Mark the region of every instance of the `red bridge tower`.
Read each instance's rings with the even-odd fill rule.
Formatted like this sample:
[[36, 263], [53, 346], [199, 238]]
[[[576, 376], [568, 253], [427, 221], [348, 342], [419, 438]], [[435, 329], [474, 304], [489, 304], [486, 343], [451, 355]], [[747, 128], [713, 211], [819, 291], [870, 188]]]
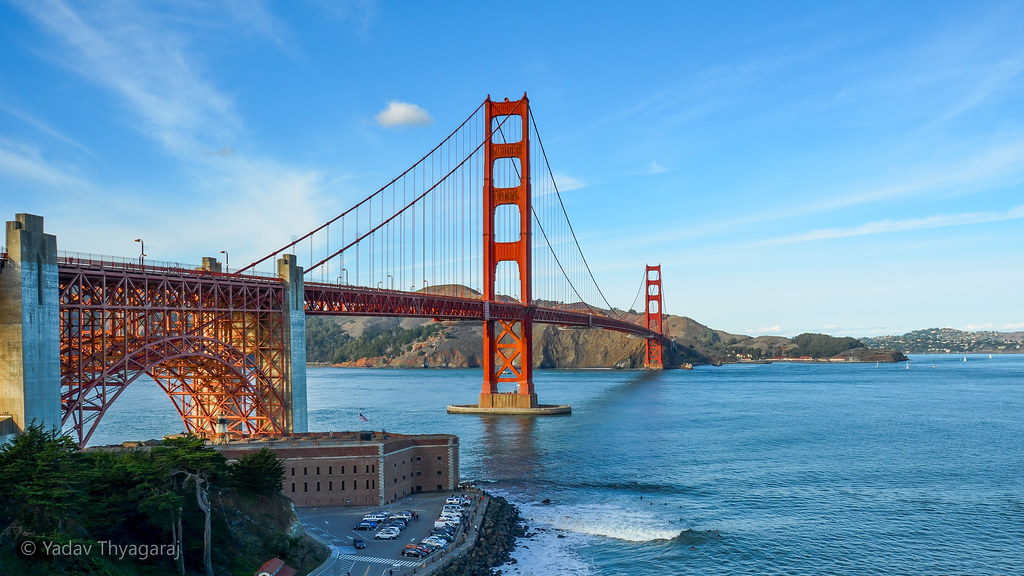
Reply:
[[[496, 303], [496, 276], [499, 262], [513, 262], [518, 269], [521, 302], [526, 305], [531, 304], [532, 268], [531, 261], [532, 241], [531, 226], [532, 220], [529, 146], [529, 103], [525, 94], [520, 101], [492, 102], [489, 97], [485, 103], [486, 141], [484, 148], [485, 163], [483, 193], [483, 298], [486, 303]], [[532, 378], [532, 318], [529, 313], [520, 320], [491, 319], [485, 307], [483, 345], [483, 363], [484, 379], [479, 402], [479, 408], [536, 408], [538, 404]], [[502, 211], [518, 211], [518, 230], [502, 230], [503, 236], [513, 239], [499, 242], [496, 232], [496, 216], [501, 206], [510, 206]], [[498, 383], [516, 383], [517, 393], [499, 393]], [[502, 180], [495, 182], [496, 175]]]
[[[663, 330], [662, 326], [663, 308], [661, 269], [660, 265], [655, 266], [647, 265], [645, 275], [645, 289], [646, 297], [645, 316], [647, 329], [662, 334]], [[646, 338], [645, 368], [652, 369], [662, 369], [662, 342], [660, 338]]]

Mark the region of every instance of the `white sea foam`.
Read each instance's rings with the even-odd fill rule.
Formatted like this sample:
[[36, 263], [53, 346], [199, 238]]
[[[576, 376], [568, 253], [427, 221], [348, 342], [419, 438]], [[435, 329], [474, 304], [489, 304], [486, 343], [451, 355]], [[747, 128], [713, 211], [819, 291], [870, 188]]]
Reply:
[[671, 540], [690, 527], [680, 519], [667, 520], [662, 510], [652, 510], [641, 506], [625, 507], [617, 503], [607, 502], [601, 503], [567, 504], [537, 504], [520, 506], [521, 512], [528, 522], [532, 522], [558, 530], [580, 534], [605, 537], [634, 542], [643, 542], [661, 540]]
[[519, 538], [512, 556], [515, 560], [514, 564], [508, 563], [499, 567], [501, 574], [515, 576], [539, 576], [551, 574], [557, 574], [565, 576], [588, 576], [593, 574], [593, 568], [574, 551], [589, 537], [580, 535], [566, 534], [549, 528], [532, 526], [528, 538]]

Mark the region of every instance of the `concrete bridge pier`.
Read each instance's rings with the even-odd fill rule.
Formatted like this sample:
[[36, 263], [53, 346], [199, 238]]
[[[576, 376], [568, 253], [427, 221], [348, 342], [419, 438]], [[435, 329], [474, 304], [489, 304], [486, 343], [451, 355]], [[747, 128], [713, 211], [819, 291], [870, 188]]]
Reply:
[[43, 217], [29, 214], [16, 214], [14, 221], [8, 221], [6, 227], [7, 256], [0, 273], [0, 426], [6, 421], [8, 432], [19, 433], [34, 422], [48, 428], [61, 428], [60, 342], [59, 285], [56, 237], [43, 231]]
[[287, 380], [290, 384], [290, 394], [286, 394], [286, 398], [290, 397], [291, 404], [290, 409], [291, 420], [290, 432], [303, 433], [308, 432], [306, 381], [306, 342], [303, 268], [297, 265], [296, 255], [287, 254], [278, 260], [278, 275], [285, 283], [284, 307], [285, 343], [287, 347]]

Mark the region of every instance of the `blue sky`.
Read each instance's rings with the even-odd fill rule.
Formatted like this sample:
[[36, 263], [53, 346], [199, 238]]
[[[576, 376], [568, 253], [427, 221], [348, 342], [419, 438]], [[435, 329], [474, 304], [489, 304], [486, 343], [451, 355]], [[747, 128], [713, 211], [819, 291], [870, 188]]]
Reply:
[[229, 249], [233, 264], [261, 255], [341, 211], [396, 176], [461, 122], [487, 95], [516, 98], [526, 91], [579, 239], [611, 303], [627, 307], [646, 263], [663, 264], [667, 310], [733, 333], [794, 335], [806, 331], [866, 337], [937, 326], [971, 329], [1024, 330], [1024, 6], [1018, 3], [813, 2], [601, 3], [353, 2], [48, 2], [0, 2], [0, 204], [6, 221], [17, 212], [40, 213], [62, 249], [128, 256], [138, 254], [134, 238], [143, 236], [152, 259], [194, 263]]

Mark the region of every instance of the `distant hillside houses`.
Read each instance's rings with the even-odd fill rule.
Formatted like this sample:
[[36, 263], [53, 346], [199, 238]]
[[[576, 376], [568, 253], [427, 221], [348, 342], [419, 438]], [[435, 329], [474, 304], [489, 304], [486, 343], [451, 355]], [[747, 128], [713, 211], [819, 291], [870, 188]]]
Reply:
[[1024, 332], [964, 331], [948, 328], [933, 328], [910, 332], [899, 336], [884, 336], [872, 338], [860, 338], [866, 346], [890, 348], [913, 354], [934, 354], [951, 353], [955, 354], [974, 353], [1024, 353]]

